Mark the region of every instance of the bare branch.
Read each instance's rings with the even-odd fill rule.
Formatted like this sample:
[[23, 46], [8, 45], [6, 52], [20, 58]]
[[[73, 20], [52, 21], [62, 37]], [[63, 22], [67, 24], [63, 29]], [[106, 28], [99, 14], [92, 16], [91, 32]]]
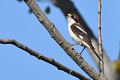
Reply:
[[99, 73], [95, 72], [97, 71], [95, 70], [81, 57], [74, 49], [63, 37], [55, 27], [53, 23], [51, 23], [41, 10], [38, 6], [34, 0], [24, 0], [25, 2], [28, 6], [33, 12], [39, 21], [46, 29], [50, 34], [51, 36], [60, 46], [67, 54], [68, 55], [72, 58], [81, 69], [86, 72], [89, 76], [95, 80], [106, 80], [103, 75], [102, 78]]
[[[98, 0], [98, 43], [100, 45], [98, 45], [100, 57], [102, 58], [103, 61], [103, 54], [102, 43], [101, 30], [101, 0]], [[99, 66], [100, 70], [100, 72], [103, 76], [104, 72], [104, 62], [102, 61], [100, 61], [100, 68]]]
[[69, 68], [63, 65], [56, 61], [52, 58], [49, 58], [31, 49], [25, 45], [22, 44], [12, 39], [0, 39], [0, 43], [3, 44], [11, 44], [27, 52], [31, 55], [35, 56], [35, 57], [44, 61], [51, 64], [52, 65], [58, 68], [58, 70], [61, 70], [65, 72], [78, 78], [81, 80], [91, 80], [85, 77], [81, 74], [73, 70], [72, 70]]

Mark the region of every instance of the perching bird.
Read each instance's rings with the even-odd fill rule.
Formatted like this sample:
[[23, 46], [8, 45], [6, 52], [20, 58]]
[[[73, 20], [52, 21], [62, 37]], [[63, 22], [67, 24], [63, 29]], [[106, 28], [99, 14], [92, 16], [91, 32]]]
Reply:
[[78, 44], [79, 44], [84, 47], [82, 51], [87, 47], [88, 48], [92, 50], [98, 58], [98, 59], [102, 61], [102, 60], [99, 56], [95, 50], [95, 48], [94, 48], [90, 39], [86, 30], [81, 26], [77, 15], [73, 14], [68, 14], [67, 18], [68, 22], [68, 30], [72, 39]]

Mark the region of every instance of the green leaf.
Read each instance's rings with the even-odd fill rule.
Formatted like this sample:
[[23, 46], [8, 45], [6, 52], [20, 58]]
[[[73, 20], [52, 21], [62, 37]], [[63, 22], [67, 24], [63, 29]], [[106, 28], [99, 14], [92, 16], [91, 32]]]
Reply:
[[45, 10], [45, 11], [48, 15], [50, 12], [50, 7], [48, 5]]

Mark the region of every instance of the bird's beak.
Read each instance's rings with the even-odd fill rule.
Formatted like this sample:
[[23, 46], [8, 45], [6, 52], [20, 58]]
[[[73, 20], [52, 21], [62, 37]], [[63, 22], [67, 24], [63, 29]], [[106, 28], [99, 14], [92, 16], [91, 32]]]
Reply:
[[67, 17], [67, 18], [71, 16], [69, 13], [66, 17]]
[[68, 16], [71, 16], [71, 14], [68, 14]]

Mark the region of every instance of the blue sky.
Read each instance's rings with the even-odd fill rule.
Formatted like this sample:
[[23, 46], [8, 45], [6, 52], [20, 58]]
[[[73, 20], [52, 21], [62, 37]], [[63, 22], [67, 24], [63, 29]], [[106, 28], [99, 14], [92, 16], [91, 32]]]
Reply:
[[[68, 67], [73, 69], [85, 75], [86, 77], [86, 75], [65, 53], [59, 46], [50, 36], [44, 27], [41, 25], [33, 14], [28, 14], [28, 9], [27, 5], [23, 2], [24, 3], [19, 3], [15, 0], [2, 0], [0, 4], [0, 11], [1, 9], [0, 18], [0, 38], [9, 38], [14, 39], [20, 42], [21, 43], [26, 45], [40, 53], [48, 57], [53, 58], [57, 61], [67, 66]], [[75, 80], [78, 79], [62, 71], [57, 70], [57, 68], [43, 61], [39, 60], [34, 57], [29, 55], [28, 53], [24, 51], [19, 49], [12, 45], [4, 45], [0, 44], [0, 76], [1, 74], [0, 80], [39, 80], [37, 79], [44, 80], [49, 80], [47, 79], [54, 80], [60, 79], [65, 80]], [[102, 0], [102, 31], [103, 45], [105, 50], [112, 61], [117, 59], [119, 50], [120, 33], [119, 28], [120, 24], [120, 4], [119, 6], [120, 1], [119, 0], [113, 1]], [[73, 2], [77, 8], [81, 13], [93, 31], [96, 36], [97, 36], [97, 0], [87, 1], [89, 0], [74, 0]], [[67, 22], [65, 18], [59, 9], [54, 6], [49, 2], [45, 2], [47, 3], [39, 3], [39, 5], [44, 12], [47, 6], [50, 6], [51, 10], [50, 14], [47, 14], [47, 16], [55, 25], [68, 42], [73, 43], [74, 43], [71, 39], [68, 32], [67, 26]], [[87, 62], [91, 65], [97, 70], [96, 66], [95, 65], [88, 52], [87, 53], [86, 49], [82, 55]], [[75, 47], [77, 51], [81, 51], [82, 50], [82, 46], [75, 46]]]

